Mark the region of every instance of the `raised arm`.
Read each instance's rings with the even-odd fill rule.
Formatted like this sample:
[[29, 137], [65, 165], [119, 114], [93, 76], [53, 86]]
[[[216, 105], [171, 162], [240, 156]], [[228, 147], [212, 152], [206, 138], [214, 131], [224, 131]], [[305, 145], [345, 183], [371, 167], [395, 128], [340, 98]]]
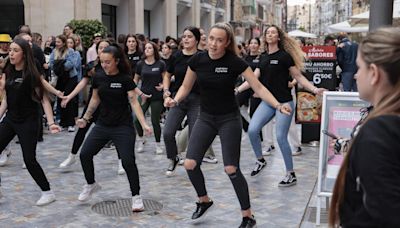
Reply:
[[289, 68], [290, 73], [295, 80], [301, 85], [305, 88], [309, 90], [311, 92], [315, 94], [322, 95], [323, 92], [327, 90], [323, 88], [318, 88], [308, 81], [306, 77], [302, 75], [301, 71], [295, 66], [293, 66]]
[[46, 90], [51, 93], [55, 95], [60, 98], [63, 98], [63, 92], [56, 89], [48, 82], [47, 82], [43, 76], [41, 76], [41, 82]]
[[186, 72], [184, 80], [176, 95], [173, 100], [171, 97], [166, 97], [164, 101], [164, 106], [167, 107], [173, 107], [179, 104], [179, 102], [183, 100], [190, 92], [197, 78], [197, 76], [195, 72], [190, 69], [192, 68], [188, 67]]
[[82, 78], [82, 79], [70, 94], [62, 98], [61, 106], [64, 108], [65, 108], [69, 101], [75, 97], [82, 89], [86, 87], [86, 86], [89, 82], [89, 78], [85, 77]]

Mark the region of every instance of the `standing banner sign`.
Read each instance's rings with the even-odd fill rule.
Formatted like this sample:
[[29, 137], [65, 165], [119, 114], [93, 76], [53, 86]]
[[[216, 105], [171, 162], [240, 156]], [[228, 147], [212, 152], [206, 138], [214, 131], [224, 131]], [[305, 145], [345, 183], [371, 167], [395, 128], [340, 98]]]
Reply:
[[[319, 159], [318, 181], [317, 190], [317, 226], [320, 222], [321, 204], [321, 198], [326, 198], [327, 202], [329, 197], [331, 197], [335, 182], [344, 157], [344, 154], [335, 153], [332, 143], [334, 139], [332, 135], [342, 138], [349, 139], [354, 127], [361, 118], [361, 109], [370, 106], [367, 102], [360, 100], [357, 92], [325, 92], [323, 96], [322, 114], [320, 140]], [[326, 131], [330, 133], [331, 137], [321, 132]]]
[[[335, 90], [337, 81], [336, 70], [336, 46], [307, 46], [302, 48], [307, 57], [307, 61], [303, 73], [309, 81], [317, 87], [322, 87], [328, 90]], [[297, 96], [296, 116], [296, 123], [302, 123], [302, 130], [301, 139], [302, 143], [307, 143], [319, 140], [319, 133], [321, 117], [322, 96], [317, 96], [303, 89], [297, 89]]]

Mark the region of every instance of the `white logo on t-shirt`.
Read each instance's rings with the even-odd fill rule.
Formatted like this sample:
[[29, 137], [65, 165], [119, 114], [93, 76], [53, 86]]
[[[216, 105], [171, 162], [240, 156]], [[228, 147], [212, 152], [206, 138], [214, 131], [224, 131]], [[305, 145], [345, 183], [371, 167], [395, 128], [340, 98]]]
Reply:
[[259, 59], [255, 59], [254, 58], [253, 63], [259, 63]]
[[22, 83], [23, 82], [23, 78], [17, 78], [13, 81], [15, 81], [15, 83]]
[[136, 56], [131, 59], [135, 60], [139, 60], [141, 58], [138, 56]]
[[226, 67], [216, 67], [215, 69], [215, 73], [228, 73], [228, 68]]
[[111, 83], [110, 86], [110, 88], [122, 88], [122, 84], [120, 83]]
[[276, 65], [280, 62], [277, 60], [270, 60], [270, 64], [272, 64]]
[[159, 68], [152, 68], [153, 73], [155, 71], [159, 71]]

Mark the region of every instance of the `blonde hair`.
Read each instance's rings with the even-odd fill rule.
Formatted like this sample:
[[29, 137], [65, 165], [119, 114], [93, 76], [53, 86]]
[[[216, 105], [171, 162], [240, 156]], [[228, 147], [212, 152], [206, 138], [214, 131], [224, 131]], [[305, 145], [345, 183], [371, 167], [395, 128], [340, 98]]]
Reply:
[[[368, 34], [366, 38], [362, 41], [359, 47], [359, 53], [361, 58], [365, 61], [367, 65], [374, 64], [376, 65], [385, 72], [389, 82], [393, 87], [387, 91], [387, 95], [382, 98], [379, 102], [375, 104], [373, 111], [369, 114], [364, 123], [375, 117], [383, 115], [400, 115], [400, 28], [381, 28]], [[339, 209], [344, 199], [345, 183], [346, 174], [349, 164], [349, 157], [352, 146], [350, 146], [341, 167], [334, 187], [331, 206], [329, 213], [329, 226], [334, 227], [340, 224]]]
[[227, 39], [229, 43], [230, 42], [226, 50], [229, 51], [238, 56], [239, 54], [239, 50], [236, 44], [235, 39], [234, 32], [232, 26], [228, 23], [224, 22], [220, 22], [215, 24], [210, 28], [210, 32], [213, 28], [221, 29], [225, 31], [227, 35]]
[[296, 40], [288, 36], [288, 34], [282, 30], [282, 29], [275, 25], [271, 25], [265, 29], [263, 37], [265, 50], [268, 51], [268, 44], [265, 38], [268, 30], [269, 28], [273, 27], [277, 29], [279, 37], [278, 45], [279, 49], [283, 49], [285, 51], [291, 56], [294, 61], [296, 67], [301, 71], [304, 67], [304, 53], [300, 47], [299, 46]]

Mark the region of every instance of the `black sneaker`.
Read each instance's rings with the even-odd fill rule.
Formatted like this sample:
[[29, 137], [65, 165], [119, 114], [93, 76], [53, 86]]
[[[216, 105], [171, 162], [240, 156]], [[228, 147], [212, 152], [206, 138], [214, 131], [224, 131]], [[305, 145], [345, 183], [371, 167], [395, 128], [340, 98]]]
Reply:
[[255, 221], [254, 216], [250, 217], [243, 217], [241, 225], [240, 224], [239, 228], [251, 228], [256, 227], [256, 219]]
[[166, 172], [166, 175], [169, 176], [173, 176], [173, 175], [175, 171], [176, 167], [180, 160], [180, 159], [178, 156], [174, 159], [170, 159], [170, 163]]
[[279, 183], [279, 187], [288, 187], [296, 184], [297, 183], [297, 179], [295, 174], [296, 173], [292, 172], [288, 174], [287, 174], [283, 180]]
[[195, 220], [197, 222], [201, 220], [205, 217], [206, 214], [213, 205], [213, 201], [210, 200], [209, 202], [205, 202], [199, 203], [201, 202], [196, 202], [197, 207], [195, 212], [194, 212], [192, 216], [192, 220]]
[[256, 176], [258, 174], [266, 167], [267, 163], [264, 159], [262, 160], [258, 160], [257, 159], [256, 164], [252, 172], [251, 171], [251, 176]]

